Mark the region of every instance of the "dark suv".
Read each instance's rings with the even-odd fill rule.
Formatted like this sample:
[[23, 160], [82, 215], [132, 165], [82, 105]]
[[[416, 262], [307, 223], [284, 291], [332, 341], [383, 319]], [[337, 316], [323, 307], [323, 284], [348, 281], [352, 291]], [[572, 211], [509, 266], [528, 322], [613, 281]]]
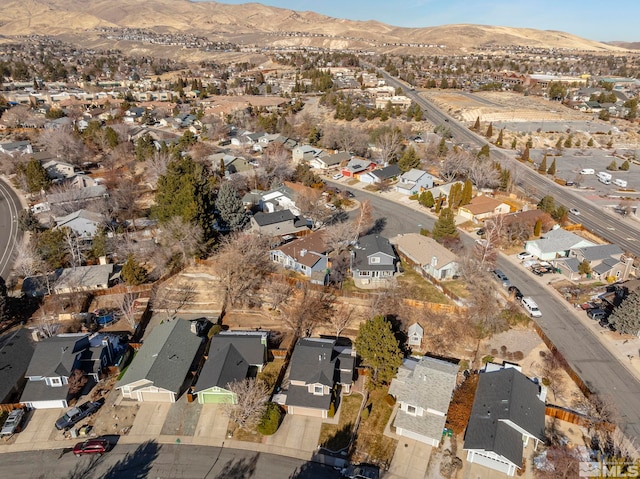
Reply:
[[55, 425], [58, 430], [68, 430], [81, 420], [95, 413], [104, 403], [104, 398], [101, 398], [95, 402], [89, 401], [84, 403], [79, 406], [72, 408], [56, 421]]

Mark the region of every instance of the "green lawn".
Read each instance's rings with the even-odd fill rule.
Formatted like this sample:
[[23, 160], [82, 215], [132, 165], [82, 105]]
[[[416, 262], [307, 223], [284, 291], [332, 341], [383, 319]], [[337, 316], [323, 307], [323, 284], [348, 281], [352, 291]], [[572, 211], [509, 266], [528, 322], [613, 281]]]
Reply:
[[386, 403], [384, 399], [388, 393], [388, 386], [370, 391], [367, 405], [371, 403], [371, 411], [367, 419], [362, 419], [359, 427], [356, 442], [356, 450], [358, 456], [368, 457], [368, 460], [377, 462], [390, 463], [396, 448], [397, 441], [389, 437], [383, 435], [385, 427], [388, 422], [392, 412], [393, 408]]
[[362, 396], [356, 392], [348, 396], [343, 396], [341, 404], [339, 408], [339, 424], [322, 424], [319, 440], [319, 445], [327, 448], [333, 451], [336, 451], [347, 447], [353, 431], [353, 427], [355, 423], [362, 400]]

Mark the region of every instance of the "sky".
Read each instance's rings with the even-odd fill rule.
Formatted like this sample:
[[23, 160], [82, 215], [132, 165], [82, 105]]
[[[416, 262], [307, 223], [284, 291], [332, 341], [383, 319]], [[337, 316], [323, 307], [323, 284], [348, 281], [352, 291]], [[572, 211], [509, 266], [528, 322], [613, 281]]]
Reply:
[[[301, 11], [308, 10], [334, 17], [355, 20], [377, 20], [391, 25], [409, 27], [423, 27], [465, 23], [502, 26], [535, 28], [542, 30], [558, 30], [596, 41], [640, 41], [640, 0], [620, 0], [614, 4], [593, 0], [262, 0], [257, 3]], [[247, 3], [247, 0], [216, 0], [220, 3], [234, 4]]]

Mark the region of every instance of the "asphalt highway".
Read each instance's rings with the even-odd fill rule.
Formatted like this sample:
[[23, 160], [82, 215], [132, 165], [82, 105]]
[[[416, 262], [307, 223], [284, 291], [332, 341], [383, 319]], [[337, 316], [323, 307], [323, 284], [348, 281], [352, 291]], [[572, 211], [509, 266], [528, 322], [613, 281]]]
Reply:
[[12, 268], [14, 260], [14, 252], [21, 234], [18, 228], [18, 215], [22, 208], [19, 199], [9, 185], [2, 179], [0, 179], [0, 275], [6, 280]]

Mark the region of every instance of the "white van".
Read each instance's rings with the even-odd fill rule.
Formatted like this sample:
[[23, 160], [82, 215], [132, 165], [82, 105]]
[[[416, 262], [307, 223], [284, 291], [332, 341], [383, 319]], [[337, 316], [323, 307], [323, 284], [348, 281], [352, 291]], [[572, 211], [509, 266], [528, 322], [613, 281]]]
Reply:
[[626, 180], [620, 179], [616, 179], [612, 182], [616, 185], [622, 188], [626, 188], [628, 183], [627, 182]]
[[580, 174], [585, 175], [591, 175], [595, 174], [595, 170], [590, 168], [585, 168], [580, 171]]
[[597, 179], [602, 183], [607, 185], [611, 184], [612, 175], [611, 174], [606, 172], [600, 171], [597, 175]]
[[532, 317], [541, 317], [542, 314], [534, 300], [530, 297], [523, 297], [521, 302], [524, 308], [528, 313]]

